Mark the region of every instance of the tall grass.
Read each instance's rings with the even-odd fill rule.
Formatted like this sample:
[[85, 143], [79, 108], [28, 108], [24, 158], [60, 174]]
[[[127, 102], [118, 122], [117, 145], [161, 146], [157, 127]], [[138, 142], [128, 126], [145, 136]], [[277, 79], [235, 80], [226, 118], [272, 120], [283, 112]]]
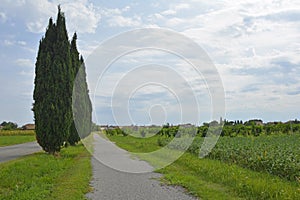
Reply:
[[0, 199], [11, 200], [38, 200], [42, 199], [49, 200], [58, 200], [71, 199], [69, 200], [85, 199], [85, 194], [90, 191], [89, 183], [91, 176], [91, 168], [90, 155], [82, 144], [74, 147], [72, 146], [64, 149], [63, 148], [59, 157], [55, 157], [45, 153], [38, 153], [5, 163], [0, 164]]
[[13, 136], [20, 135], [35, 135], [35, 131], [33, 130], [21, 130], [17, 129], [19, 130], [0, 130], [0, 136], [10, 136], [15, 135]]

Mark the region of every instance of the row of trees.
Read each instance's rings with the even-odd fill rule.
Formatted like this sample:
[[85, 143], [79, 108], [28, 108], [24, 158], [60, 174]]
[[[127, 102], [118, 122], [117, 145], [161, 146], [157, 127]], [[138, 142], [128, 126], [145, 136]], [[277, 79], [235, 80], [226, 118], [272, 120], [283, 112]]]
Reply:
[[250, 120], [244, 123], [238, 120], [234, 122], [231, 122], [224, 120], [221, 125], [218, 121], [213, 121], [209, 123], [205, 123], [201, 126], [197, 127], [192, 126], [184, 127], [177, 125], [176, 126], [167, 124], [160, 127], [140, 127], [136, 126], [132, 129], [128, 128], [110, 128], [106, 130], [106, 133], [110, 135], [120, 135], [127, 136], [128, 134], [142, 137], [151, 136], [156, 134], [161, 136], [170, 137], [180, 137], [183, 135], [189, 135], [193, 136], [197, 135], [203, 137], [205, 137], [210, 130], [210, 134], [219, 134], [222, 136], [228, 136], [232, 137], [239, 136], [257, 136], [262, 135], [285, 134], [289, 134], [300, 133], [300, 124], [297, 120], [286, 123], [278, 122], [263, 124], [261, 120]]
[[[229, 121], [225, 120], [219, 123], [215, 121], [210, 123], [204, 123], [203, 126], [198, 127], [198, 134], [204, 137], [207, 133], [208, 129], [210, 125], [215, 125], [217, 126], [212, 126], [210, 130], [214, 131], [214, 129], [219, 129], [219, 131], [215, 131], [221, 133], [221, 136], [232, 136], [230, 137], [239, 136], [257, 136], [261, 135], [282, 134], [286, 134], [299, 133], [300, 131], [300, 123], [297, 119], [289, 121], [285, 123], [281, 122], [273, 122], [263, 123], [263, 121], [259, 119], [252, 119], [254, 120], [245, 121], [244, 124], [241, 120], [233, 121]], [[223, 127], [221, 126], [219, 125], [223, 125]]]
[[3, 121], [0, 125], [1, 129], [4, 130], [14, 130], [18, 128], [18, 125], [17, 124], [13, 122], [9, 122]]
[[33, 109], [36, 128], [36, 135], [37, 141], [46, 152], [53, 154], [60, 151], [61, 147], [67, 143], [74, 145], [80, 140], [79, 134], [86, 135], [90, 132], [91, 124], [91, 116], [92, 108], [88, 93], [86, 78], [85, 67], [83, 58], [79, 54], [76, 43], [77, 37], [75, 32], [70, 43], [69, 42], [64, 13], [62, 13], [59, 5], [56, 23], [50, 17], [48, 26], [45, 35], [41, 40], [39, 44], [39, 48], [36, 62], [35, 77], [35, 85], [33, 98], [34, 100]]

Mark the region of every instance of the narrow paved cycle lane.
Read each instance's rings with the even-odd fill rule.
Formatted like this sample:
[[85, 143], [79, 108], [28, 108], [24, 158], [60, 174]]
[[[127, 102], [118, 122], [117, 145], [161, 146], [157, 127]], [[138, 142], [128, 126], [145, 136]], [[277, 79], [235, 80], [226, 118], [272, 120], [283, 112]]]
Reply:
[[87, 194], [87, 198], [94, 200], [194, 200], [198, 199], [185, 193], [183, 188], [163, 185], [157, 179], [162, 175], [155, 173], [132, 173], [124, 172], [114, 169], [121, 169], [124, 171], [136, 172], [137, 171], [148, 171], [153, 168], [146, 162], [135, 159], [134, 160], [128, 152], [118, 147], [113, 143], [103, 138], [98, 135], [94, 135], [94, 149], [92, 161], [93, 171], [93, 178], [91, 185], [94, 189], [92, 193]]

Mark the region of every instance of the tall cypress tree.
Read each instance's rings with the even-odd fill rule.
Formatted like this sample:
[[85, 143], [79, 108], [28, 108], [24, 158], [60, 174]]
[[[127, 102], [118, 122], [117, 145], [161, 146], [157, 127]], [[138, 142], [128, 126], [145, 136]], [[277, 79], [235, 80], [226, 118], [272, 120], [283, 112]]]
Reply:
[[70, 45], [66, 28], [65, 19], [64, 15], [58, 6], [58, 12], [56, 24], [53, 23], [52, 19], [49, 20], [49, 24], [44, 38], [40, 42], [36, 64], [36, 70], [34, 94], [34, 101], [33, 108], [36, 127], [36, 137], [38, 142], [45, 151], [52, 154], [59, 152], [62, 146], [69, 136], [69, 132], [72, 121], [72, 101], [71, 97], [72, 93], [72, 75], [71, 64]]
[[73, 104], [73, 120], [72, 124], [70, 128], [70, 135], [68, 141], [71, 145], [75, 145], [81, 138], [86, 136], [90, 133], [91, 129], [92, 118], [91, 115], [92, 111], [92, 107], [90, 99], [88, 93], [88, 89], [86, 79], [86, 74], [84, 61], [81, 55], [79, 59], [79, 53], [77, 49], [77, 45], [76, 42], [78, 34], [74, 33], [71, 43], [70, 53], [71, 53], [72, 66], [73, 88], [73, 94], [72, 98]]

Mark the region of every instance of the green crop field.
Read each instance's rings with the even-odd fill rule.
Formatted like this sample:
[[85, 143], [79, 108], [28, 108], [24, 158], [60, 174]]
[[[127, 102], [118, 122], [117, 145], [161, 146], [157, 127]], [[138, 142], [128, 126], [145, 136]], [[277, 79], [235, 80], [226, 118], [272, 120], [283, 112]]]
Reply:
[[0, 130], [0, 147], [2, 146], [6, 146], [18, 144], [35, 141], [35, 132], [32, 130]]
[[[203, 141], [202, 137], [198, 136], [184, 155], [172, 164], [157, 171], [164, 174], [163, 181], [169, 184], [180, 185], [188, 189], [189, 192], [203, 199], [300, 199], [299, 164], [299, 144], [300, 134], [281, 134], [279, 135], [264, 135], [256, 137], [252, 136], [246, 137], [220, 137], [216, 146], [206, 158], [202, 159], [198, 158], [199, 148]], [[106, 131], [108, 138], [113, 141], [119, 146], [131, 152], [149, 152], [160, 148], [176, 138], [164, 135], [158, 135], [147, 138], [137, 138], [123, 133], [119, 131]], [[180, 144], [175, 142], [171, 148], [180, 149]], [[153, 160], [147, 160], [151, 163]]]
[[[292, 135], [277, 135], [253, 137], [220, 137], [217, 144], [209, 154], [208, 158], [222, 161], [223, 162], [235, 164], [247, 168], [257, 171], [262, 171], [293, 181], [300, 181], [300, 134], [294, 134]], [[204, 138], [197, 136], [193, 143], [188, 150], [191, 154], [197, 155], [199, 154], [199, 150], [203, 142]], [[162, 138], [159, 143], [162, 147], [169, 142], [172, 138]], [[180, 142], [175, 142], [171, 147], [175, 149], [180, 149]]]

